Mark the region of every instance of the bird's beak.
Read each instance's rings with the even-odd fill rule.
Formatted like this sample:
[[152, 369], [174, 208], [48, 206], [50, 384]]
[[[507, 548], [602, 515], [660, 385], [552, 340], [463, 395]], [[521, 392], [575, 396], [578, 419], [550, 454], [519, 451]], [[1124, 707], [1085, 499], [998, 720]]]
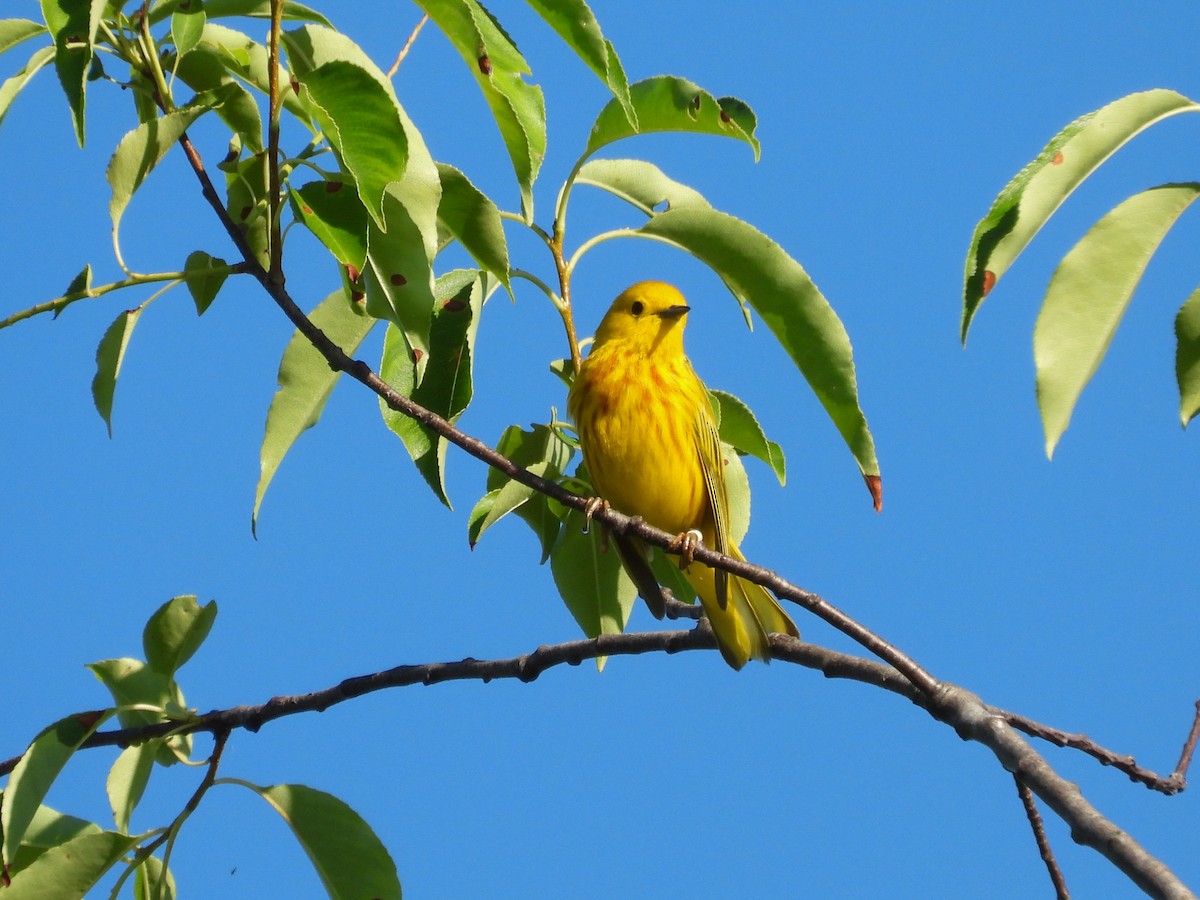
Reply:
[[690, 311], [690, 307], [686, 305], [671, 305], [657, 314], [661, 317], [670, 320], [678, 319]]

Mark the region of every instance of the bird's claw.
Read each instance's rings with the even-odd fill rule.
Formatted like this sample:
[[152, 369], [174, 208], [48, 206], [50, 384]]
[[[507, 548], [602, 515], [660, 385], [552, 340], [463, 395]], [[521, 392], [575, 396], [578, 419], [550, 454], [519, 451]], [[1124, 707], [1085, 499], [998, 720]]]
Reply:
[[601, 509], [610, 509], [609, 503], [601, 497], [592, 497], [587, 502], [583, 510], [585, 518], [585, 523], [583, 529], [583, 534], [588, 534], [590, 530], [594, 514]]
[[687, 569], [693, 561], [695, 549], [703, 544], [701, 531], [695, 529], [691, 529], [676, 536], [668, 546], [669, 550], [680, 553], [680, 569]]

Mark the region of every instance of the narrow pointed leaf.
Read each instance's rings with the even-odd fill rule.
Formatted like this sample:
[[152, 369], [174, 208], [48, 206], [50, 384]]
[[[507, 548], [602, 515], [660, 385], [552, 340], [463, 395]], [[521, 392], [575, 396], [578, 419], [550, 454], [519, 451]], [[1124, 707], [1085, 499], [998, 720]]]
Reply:
[[611, 42], [605, 39], [599, 24], [591, 10], [583, 0], [528, 0], [529, 4], [559, 35], [609, 88], [621, 106], [630, 125], [636, 129], [638, 122], [637, 114], [630, 96], [626, 75]]
[[289, 194], [296, 216], [335, 257], [341, 265], [353, 268], [356, 273], [361, 273], [366, 262], [367, 250], [367, 231], [369, 216], [353, 187], [340, 180], [309, 182]]
[[106, 782], [106, 789], [117, 830], [123, 833], [128, 834], [131, 815], [144, 794], [159, 746], [160, 741], [149, 741], [144, 743], [130, 746], [124, 749], [110, 769]]
[[638, 232], [680, 247], [713, 268], [738, 300], [754, 308], [798, 367], [854, 455], [878, 510], [881, 505], [879, 469], [872, 437], [859, 403], [856, 376], [850, 341], [840, 319], [801, 266], [776, 243], [746, 223], [727, 214], [711, 209], [692, 208], [667, 211], [651, 218]]
[[532, 185], [536, 179], [546, 151], [545, 99], [540, 87], [525, 82], [523, 76], [530, 74], [529, 66], [513, 42], [487, 10], [474, 0], [416, 0], [418, 4], [450, 40], [463, 59], [479, 86], [496, 122], [514, 169], [522, 197], [522, 209], [527, 220], [533, 217]]
[[601, 634], [616, 634], [624, 631], [637, 595], [636, 588], [623, 569], [615, 551], [603, 549], [602, 528], [593, 526], [587, 534], [583, 534], [584, 516], [572, 510], [564, 523], [561, 539], [551, 556], [550, 566], [561, 597], [587, 637], [594, 638]]
[[782, 486], [786, 481], [786, 466], [783, 451], [779, 444], [769, 440], [754, 414], [744, 402], [728, 392], [713, 390], [709, 393], [715, 398], [720, 410], [720, 436], [722, 441], [739, 451], [759, 458], [770, 466]]
[[241, 232], [257, 261], [266, 268], [269, 264], [268, 174], [265, 163], [266, 155], [265, 150], [236, 162], [225, 168], [227, 195], [226, 207], [231, 219]]
[[[477, 505], [468, 523], [469, 540], [472, 548], [485, 530], [509, 512], [515, 512], [534, 532], [541, 546], [541, 563], [545, 562], [557, 540], [564, 511], [544, 495], [510, 479], [498, 470], [489, 467], [487, 475], [488, 494]], [[514, 424], [506, 429], [496, 446], [497, 451], [518, 465], [552, 481], [558, 480], [565, 471], [574, 454], [573, 448], [563, 440], [557, 432], [545, 425], [535, 425], [527, 431]]]
[[184, 270], [186, 278], [185, 283], [196, 307], [198, 315], [203, 315], [216, 297], [228, 276], [228, 263], [221, 259], [213, 257], [202, 251], [195, 251], [186, 258]]
[[[434, 278], [431, 264], [436, 252], [436, 243], [432, 246], [425, 244], [425, 233], [420, 223], [411, 216], [408, 207], [390, 190], [383, 198], [382, 205], [387, 224], [386, 231], [370, 220], [367, 230], [367, 265], [363, 272], [368, 313], [374, 317], [388, 319], [403, 329], [410, 344], [423, 355], [428, 354], [434, 304]], [[433, 234], [436, 242], [436, 212], [433, 221]]]
[[112, 434], [111, 418], [116, 384], [130, 338], [144, 307], [140, 306], [134, 309], [124, 311], [116, 318], [103, 337], [97, 349], [97, 371], [92, 384], [94, 404], [105, 422], [110, 438]]
[[630, 203], [647, 215], [671, 209], [694, 207], [711, 208], [707, 200], [697, 191], [668, 177], [656, 166], [646, 161], [634, 159], [598, 159], [589, 161], [580, 170], [575, 180], [577, 184], [585, 184], [600, 188]]
[[747, 143], [753, 150], [755, 159], [759, 159], [760, 145], [755, 135], [756, 117], [747, 105], [736, 98], [728, 97], [719, 99], [688, 80], [673, 76], [657, 76], [636, 83], [630, 87], [630, 94], [637, 117], [637, 127], [632, 126], [621, 103], [616, 98], [604, 107], [593, 126], [584, 156], [588, 156], [612, 142], [638, 134], [658, 132], [686, 132], [730, 137]]
[[344, 170], [351, 175], [365, 207], [378, 226], [385, 229], [383, 199], [388, 186], [404, 177], [408, 159], [408, 136], [401, 116], [399, 104], [389, 80], [357, 46], [344, 36], [320, 27], [308, 25], [282, 35], [292, 72], [300, 86], [302, 100], [307, 104], [338, 157]]
[[171, 36], [177, 52], [181, 57], [192, 51], [199, 44], [207, 18], [202, 0], [191, 0], [186, 5], [180, 4], [171, 15]]
[[[278, 375], [279, 390], [272, 399], [267, 417], [264, 437], [260, 453], [260, 473], [252, 516], [252, 529], [256, 528], [257, 518], [265, 492], [284, 457], [301, 433], [316, 424], [340, 374], [331, 370], [325, 359], [302, 334], [296, 331], [284, 352]], [[335, 344], [352, 355], [375, 323], [373, 319], [357, 314], [342, 291], [330, 295], [310, 313], [309, 317]]]
[[34, 52], [23, 68], [0, 84], [0, 123], [2, 123], [13, 102], [30, 80], [54, 58], [54, 47], [44, 47]]
[[14, 859], [16, 852], [50, 788], [70, 758], [88, 736], [113, 713], [109, 710], [68, 716], [49, 726], [38, 735], [15, 766], [0, 800], [0, 829], [3, 839], [0, 849], [0, 856], [6, 862]]
[[115, 231], [119, 229], [119, 223], [133, 195], [149, 174], [193, 122], [206, 112], [219, 106], [241, 87], [232, 84], [196, 95], [188, 104], [158, 118], [140, 125], [122, 138], [108, 165], [106, 176], [112, 192], [109, 209]]
[[102, 832], [81, 834], [62, 844], [47, 850], [12, 879], [12, 884], [2, 893], [6, 900], [45, 900], [49, 898], [82, 898], [124, 854], [137, 843], [138, 838], [102, 830]]
[[26, 19], [0, 19], [0, 55], [18, 44], [32, 37], [47, 33], [47, 28], [41, 23]]
[[1176, 370], [1181, 402], [1181, 421], [1184, 427], [1200, 412], [1200, 288], [1192, 293], [1178, 313], [1175, 324], [1177, 340]]
[[1035, 329], [1034, 340], [1038, 400], [1046, 438], [1046, 451], [1049, 458], [1067, 427], [1079, 395], [1100, 364], [1146, 266], [1167, 231], [1200, 193], [1200, 183], [1161, 185], [1128, 198], [1097, 222], [1060, 263], [1050, 283]]
[[965, 342], [973, 317], [986, 296], [1059, 206], [1082, 182], [1125, 143], [1157, 122], [1179, 113], [1200, 111], [1200, 105], [1174, 91], [1158, 89], [1128, 95], [1074, 121], [1053, 137], [1041, 153], [1012, 179], [997, 197], [987, 215], [976, 225], [966, 261], [961, 339]]
[[453, 239], [458, 240], [480, 267], [495, 276], [509, 290], [509, 260], [506, 239], [498, 207], [469, 181], [463, 173], [451, 166], [439, 163], [437, 167], [442, 189], [437, 215], [440, 224]]
[[[473, 394], [472, 371], [474, 344], [480, 312], [487, 290], [476, 270], [456, 270], [437, 279], [436, 310], [430, 333], [428, 357], [423, 376], [412, 346], [401, 332], [393, 326], [388, 328], [380, 371], [381, 377], [401, 393], [451, 422], [455, 421], [467, 407]], [[447, 445], [446, 440], [414, 420], [391, 409], [380, 400], [380, 409], [386, 425], [400, 437], [422, 476], [442, 502], [450, 506], [444, 483], [444, 467]]]
[[41, 7], [46, 24], [55, 44], [55, 66], [70, 108], [78, 143], [82, 147], [85, 141], [85, 115], [87, 74], [92, 61], [95, 30], [93, 20], [97, 6], [102, 13], [105, 2], [100, 0], [41, 0]]
[[47, 850], [64, 843], [81, 834], [101, 833], [103, 829], [95, 823], [59, 812], [42, 804], [36, 811], [26, 830], [14, 859], [8, 861], [8, 869], [10, 876], [27, 867]]
[[329, 897], [333, 900], [358, 900], [363, 897], [378, 900], [401, 900], [401, 888], [395, 864], [387, 850], [366, 821], [344, 802], [329, 794], [303, 785], [289, 784], [261, 787], [242, 781], [233, 782], [253, 790], [281, 815], [310, 859]]
[[173, 598], [158, 609], [148, 620], [143, 632], [143, 647], [148, 665], [170, 678], [193, 656], [210, 632], [218, 611], [216, 600], [200, 606], [195, 595], [184, 595]]

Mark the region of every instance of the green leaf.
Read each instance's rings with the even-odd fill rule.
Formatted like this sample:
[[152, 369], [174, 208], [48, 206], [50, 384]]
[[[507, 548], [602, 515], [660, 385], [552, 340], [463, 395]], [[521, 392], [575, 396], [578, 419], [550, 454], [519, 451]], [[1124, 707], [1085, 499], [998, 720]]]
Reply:
[[[90, 291], [92, 284], [92, 272], [90, 264], [85, 264], [84, 268], [72, 279], [63, 295], [68, 296], [79, 293]], [[65, 307], [60, 307], [54, 311], [54, 318], [58, 317]]]
[[[270, 18], [270, 0], [203, 0], [208, 19], [238, 16], [247, 16], [261, 18]], [[331, 22], [317, 11], [293, 0], [284, 0], [282, 11], [284, 21], [305, 21], [333, 27]], [[175, 13], [186, 0], [166, 0], [166, 2], [156, 4], [150, 15], [150, 22], [154, 24]]]
[[609, 88], [621, 106], [630, 125], [636, 130], [638, 121], [625, 73], [613, 46], [602, 34], [599, 24], [591, 10], [583, 0], [528, 0], [528, 2]]
[[10, 876], [27, 867], [47, 850], [51, 848], [67, 842], [77, 835], [102, 832], [100, 826], [91, 822], [58, 812], [42, 804], [37, 809], [26, 830], [14, 859], [8, 861], [8, 871]]
[[112, 193], [109, 209], [115, 234], [119, 229], [120, 221], [133, 195], [148, 175], [193, 122], [205, 113], [223, 104], [240, 86], [229, 84], [215, 90], [197, 94], [188, 104], [158, 118], [142, 124], [125, 135], [118, 145], [109, 163], [106, 174]]
[[729, 505], [729, 518], [728, 527], [730, 540], [735, 545], [741, 543], [749, 529], [751, 500], [749, 480], [740, 456], [727, 445], [723, 444], [721, 449], [725, 467], [725, 475]]
[[[264, 95], [269, 94], [269, 53], [265, 46], [255, 41], [243, 32], [213, 23], [213, 0], [208, 1], [206, 9], [209, 20], [205, 27], [198, 50], [211, 51], [229, 74], [251, 85]], [[307, 109], [292, 90], [283, 90], [281, 97], [284, 107], [306, 125], [312, 127], [311, 118]], [[264, 147], [261, 132], [256, 138], [245, 141], [252, 152], [258, 152]], [[190, 65], [189, 57], [184, 59], [184, 66]], [[231, 126], [240, 132], [240, 126]]]
[[711, 267], [741, 303], [753, 306], [796, 364], [852, 452], [879, 509], [881, 501], [878, 463], [873, 440], [859, 402], [851, 345], [841, 321], [799, 263], [771, 239], [743, 221], [716, 210], [689, 208], [658, 213], [639, 229], [639, 233], [680, 247]]
[[378, 900], [400, 900], [401, 888], [395, 864], [385, 847], [365, 820], [346, 804], [332, 795], [303, 785], [289, 784], [261, 787], [239, 780], [223, 779], [221, 783], [236, 783], [256, 792], [282, 816], [309, 857], [329, 897], [335, 900], [358, 900], [363, 897]]
[[786, 482], [786, 465], [783, 451], [780, 445], [768, 439], [757, 419], [747, 405], [737, 397], [724, 391], [710, 390], [710, 395], [714, 398], [719, 409], [720, 431], [721, 440], [739, 451], [759, 458], [770, 466], [782, 487]]
[[459, 241], [481, 268], [491, 273], [511, 292], [509, 277], [509, 260], [506, 239], [498, 207], [467, 179], [463, 173], [451, 166], [439, 163], [437, 168], [442, 190], [437, 212], [439, 222], [450, 236]]
[[43, 24], [27, 19], [1, 19], [0, 24], [0, 55], [20, 43], [32, 37], [47, 33], [47, 29]]
[[171, 36], [180, 57], [192, 51], [199, 44], [206, 22], [206, 17], [203, 0], [189, 0], [176, 7], [171, 17]]
[[963, 342], [980, 304], [1062, 202], [1097, 168], [1130, 139], [1161, 120], [1180, 113], [1200, 110], [1200, 105], [1173, 91], [1158, 89], [1128, 95], [1078, 119], [1054, 136], [1041, 153], [1018, 173], [998, 195], [987, 215], [976, 226], [967, 256], [964, 285], [964, 306], [961, 333]]
[[[229, 97], [216, 110], [217, 114], [241, 139], [243, 145], [253, 154], [263, 151], [263, 130], [260, 112], [255, 99], [230, 72], [231, 61], [225, 48], [214, 45], [207, 40], [213, 29], [204, 29], [202, 42], [177, 61], [176, 72], [177, 77], [198, 93], [227, 89]], [[240, 76], [244, 67], [234, 63], [233, 68]]]
[[1175, 322], [1175, 329], [1177, 340], [1176, 370], [1181, 402], [1181, 421], [1184, 427], [1200, 412], [1200, 289], [1196, 289], [1180, 309]]
[[533, 218], [532, 186], [537, 177], [547, 147], [544, 97], [540, 87], [524, 82], [523, 76], [531, 74], [528, 64], [513, 42], [488, 11], [475, 0], [416, 0], [418, 4], [446, 35], [464, 60], [480, 88], [496, 122], [513, 166], [521, 193], [523, 214], [528, 222]]
[[584, 156], [589, 156], [612, 142], [638, 134], [658, 132], [687, 132], [729, 137], [743, 141], [752, 147], [756, 161], [760, 154], [760, 145], [755, 135], [756, 118], [748, 106], [735, 98], [716, 98], [692, 82], [673, 76], [657, 76], [636, 83], [630, 87], [630, 94], [637, 117], [638, 124], [636, 128], [631, 125], [622, 104], [617, 100], [611, 101], [604, 107], [593, 126]]
[[41, 0], [41, 8], [49, 33], [53, 36], [55, 45], [55, 65], [70, 108], [79, 145], [84, 147], [85, 129], [86, 83], [94, 52], [93, 42], [100, 18], [106, 4], [105, 0]]
[[43, 47], [34, 52], [24, 67], [15, 74], [0, 84], [0, 123], [2, 123], [13, 102], [30, 80], [54, 58], [54, 47]]
[[5, 900], [45, 900], [49, 898], [82, 898], [121, 857], [136, 845], [138, 838], [113, 832], [103, 831], [98, 833], [83, 833], [62, 844], [48, 849], [13, 878], [10, 886], [4, 890]]
[[429, 353], [431, 317], [434, 306], [434, 287], [431, 263], [436, 253], [436, 211], [432, 222], [435, 244], [431, 246], [425, 243], [425, 233], [421, 225], [410, 215], [407, 206], [390, 190], [384, 197], [383, 208], [387, 223], [386, 231], [369, 221], [367, 231], [367, 265], [363, 273], [368, 313], [374, 317], [388, 319], [403, 329], [410, 344], [423, 355]]
[[1050, 283], [1034, 332], [1034, 353], [1037, 372], [1037, 392], [1046, 438], [1046, 451], [1049, 458], [1068, 425], [1079, 395], [1099, 366], [1140, 279], [1161, 240], [1183, 211], [1200, 195], [1200, 183], [1161, 185], [1130, 197], [1099, 220], [1060, 263]]
[[634, 159], [599, 159], [589, 161], [580, 170], [574, 182], [601, 188], [630, 203], [647, 215], [671, 209], [692, 207], [711, 208], [707, 200], [697, 191], [668, 177], [656, 166], [646, 161]]
[[126, 747], [121, 753], [111, 768], [106, 780], [106, 789], [117, 830], [124, 834], [128, 834], [131, 815], [144, 794], [156, 756], [161, 745], [161, 741], [150, 741]]
[[186, 258], [184, 270], [186, 278], [185, 282], [195, 304], [198, 315], [203, 315], [215, 298], [228, 276], [228, 264], [225, 260], [213, 257], [203, 251], [195, 251]]
[[[413, 348], [403, 333], [393, 326], [388, 327], [380, 371], [381, 377], [401, 393], [453, 423], [467, 407], [473, 394], [472, 369], [474, 346], [480, 310], [489, 290], [480, 273], [474, 270], [455, 270], [437, 279], [436, 310], [431, 327], [427, 365], [418, 383], [419, 366]], [[444, 484], [444, 464], [447, 447], [446, 440], [414, 420], [390, 408], [381, 399], [380, 407], [385, 423], [401, 439], [421, 474], [442, 502], [451, 506]]]
[[135, 900], [175, 900], [177, 892], [174, 876], [164, 865], [160, 859], [154, 856], [148, 856], [135, 872], [134, 893]]
[[[316, 424], [340, 374], [331, 370], [325, 359], [298, 330], [293, 336], [283, 354], [278, 375], [279, 390], [273, 398], [268, 411], [264, 437], [260, 453], [260, 474], [252, 516], [252, 530], [256, 529], [257, 518], [264, 495], [282, 460], [301, 433]], [[374, 320], [357, 314], [342, 290], [327, 296], [308, 316], [336, 345], [352, 355], [374, 325]]]
[[[509, 478], [495, 468], [488, 468], [486, 485], [489, 493], [476, 505], [468, 524], [469, 545], [474, 546], [487, 528], [513, 510], [533, 530], [541, 546], [541, 563], [545, 562], [557, 540], [565, 511], [544, 495]], [[496, 446], [496, 450], [516, 464], [552, 481], [560, 480], [574, 454], [574, 449], [552, 428], [538, 424], [526, 431], [515, 425], [507, 427]]]
[[[108, 688], [116, 704], [121, 707], [144, 705], [154, 707], [160, 711], [124, 709], [119, 710], [118, 716], [123, 728], [135, 727], [163, 722], [166, 710], [181, 710], [185, 708], [185, 701], [181, 690], [171, 677], [139, 660], [128, 658], [100, 660], [86, 667]], [[190, 748], [190, 737], [186, 737], [187, 742]]]
[[3, 839], [0, 849], [0, 858], [5, 862], [13, 860], [48, 791], [72, 755], [93, 732], [112, 715], [110, 710], [68, 716], [51, 725], [39, 733], [13, 769], [0, 800], [0, 829]]
[[218, 611], [216, 600], [201, 606], [194, 595], [184, 595], [173, 598], [158, 609], [148, 620], [143, 632], [143, 645], [147, 663], [158, 672], [170, 677], [190, 659], [209, 634]]
[[301, 96], [332, 146], [344, 170], [351, 175], [365, 207], [379, 228], [386, 228], [383, 205], [388, 186], [404, 177], [408, 159], [408, 136], [396, 96], [389, 80], [357, 46], [346, 37], [316, 26], [305, 26], [282, 36], [293, 74], [299, 83]]
[[583, 534], [584, 516], [573, 509], [567, 516], [560, 541], [551, 556], [551, 570], [562, 599], [587, 637], [594, 638], [601, 634], [616, 634], [624, 631], [637, 596], [636, 588], [624, 570], [615, 551], [603, 549], [602, 528], [593, 527], [588, 534]]
[[344, 182], [335, 180], [308, 183], [290, 192], [291, 203], [297, 217], [334, 256], [341, 265], [354, 268], [354, 281], [362, 271], [366, 261], [367, 247], [366, 241], [369, 216], [356, 192]]
[[268, 190], [268, 175], [265, 163], [266, 155], [265, 151], [250, 156], [225, 168], [227, 195], [226, 207], [231, 219], [244, 237], [253, 255], [264, 268], [269, 265]]
[[131, 335], [144, 308], [144, 305], [121, 313], [110, 326], [101, 340], [97, 350], [97, 371], [92, 384], [93, 399], [96, 407], [106, 424], [110, 438], [112, 437], [111, 415], [116, 384]]

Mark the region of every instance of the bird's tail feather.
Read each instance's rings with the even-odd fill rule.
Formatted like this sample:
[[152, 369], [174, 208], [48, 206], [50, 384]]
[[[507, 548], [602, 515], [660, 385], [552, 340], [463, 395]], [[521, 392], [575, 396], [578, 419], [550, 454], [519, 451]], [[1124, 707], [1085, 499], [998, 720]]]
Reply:
[[[770, 661], [769, 633], [779, 633], [799, 637], [798, 628], [770, 592], [761, 586], [734, 576], [728, 576], [727, 602], [723, 608], [719, 603], [714, 570], [699, 563], [693, 563], [687, 571], [687, 577], [699, 596], [723, 657], [732, 668], [740, 670], [751, 657], [766, 662]], [[745, 560], [737, 548], [732, 547], [728, 555], [740, 560]]]

